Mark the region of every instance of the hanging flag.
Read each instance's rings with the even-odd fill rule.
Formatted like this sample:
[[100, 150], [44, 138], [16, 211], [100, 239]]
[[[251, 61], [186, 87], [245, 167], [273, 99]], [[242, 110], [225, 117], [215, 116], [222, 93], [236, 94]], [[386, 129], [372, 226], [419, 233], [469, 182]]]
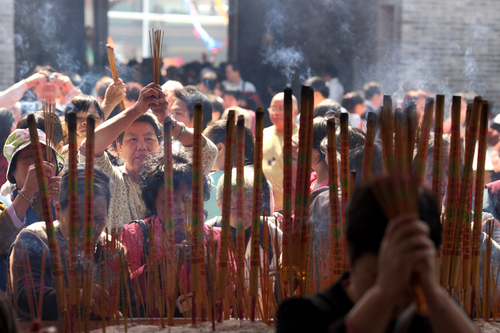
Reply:
[[193, 33], [204, 42], [206, 49], [210, 51], [215, 54], [223, 48], [223, 44], [212, 37], [205, 31], [201, 25], [199, 18], [199, 14], [196, 8], [191, 0], [183, 0], [183, 3], [188, 10], [191, 18], [192, 23], [194, 28]]

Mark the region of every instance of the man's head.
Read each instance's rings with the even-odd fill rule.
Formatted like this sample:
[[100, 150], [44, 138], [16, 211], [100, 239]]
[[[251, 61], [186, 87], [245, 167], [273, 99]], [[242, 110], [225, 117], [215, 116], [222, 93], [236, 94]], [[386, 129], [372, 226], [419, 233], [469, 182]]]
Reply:
[[[273, 124], [278, 132], [284, 132], [284, 93], [280, 92], [274, 96], [271, 102], [269, 110], [270, 119]], [[292, 94], [292, 126], [295, 126], [295, 118], [298, 113], [298, 106], [297, 99]]]
[[97, 81], [94, 88], [95, 90], [96, 95], [96, 99], [101, 103], [103, 102], [107, 88], [113, 83], [113, 79], [111, 78], [112, 77], [104, 76]]
[[[141, 195], [144, 202], [149, 211], [158, 216], [162, 222], [165, 222], [164, 155], [164, 151], [161, 149], [150, 155], [141, 167], [140, 178]], [[174, 195], [174, 217], [176, 233], [176, 240], [181, 240], [185, 239], [185, 224], [186, 213], [185, 209], [191, 204], [192, 176], [193, 171], [192, 166], [192, 161], [187, 152], [181, 151], [172, 154], [173, 181]], [[210, 185], [207, 177], [203, 174], [203, 192], [205, 201], [209, 200], [210, 196]]]
[[[111, 185], [109, 176], [98, 167], [94, 166], [94, 180], [93, 184], [94, 190], [94, 213], [93, 230], [94, 244], [97, 242], [107, 222], [108, 210], [111, 197]], [[69, 230], [69, 176], [68, 178], [69, 170], [66, 168], [63, 172], [60, 183], [59, 202], [54, 204], [57, 218], [61, 224], [63, 230]], [[85, 208], [85, 164], [78, 164], [77, 170], [78, 184], [78, 229], [80, 241], [83, 247], [84, 226]]]
[[382, 105], [383, 97], [383, 92], [382, 88], [380, 84], [372, 81], [365, 84], [363, 88], [365, 97], [365, 100], [369, 101], [374, 105], [375, 109], [377, 109]]
[[328, 98], [329, 94], [329, 89], [327, 86], [325, 81], [319, 77], [315, 76], [308, 79], [304, 82], [304, 85], [309, 86], [314, 89], [314, 108], [320, 103], [324, 100]]
[[342, 107], [343, 107], [350, 113], [352, 113], [360, 115], [360, 116], [364, 114], [365, 107], [363, 93], [361, 92], [351, 92], [344, 95], [342, 101]]
[[319, 117], [325, 117], [327, 112], [333, 110], [333, 112], [338, 113], [340, 114], [341, 110], [341, 108], [340, 104], [332, 100], [328, 99], [326, 99], [318, 104], [314, 109], [313, 114], [314, 114], [314, 118]]
[[239, 65], [235, 62], [230, 62], [226, 65], [225, 70], [225, 74], [228, 81], [238, 84], [241, 80], [240, 70]]
[[212, 107], [207, 97], [199, 91], [194, 86], [187, 86], [182, 89], [174, 91], [175, 99], [170, 109], [171, 115], [178, 121], [184, 123], [187, 127], [191, 128], [193, 127], [194, 107], [197, 101], [203, 103], [203, 128], [206, 128], [207, 124], [212, 120]]
[[[355, 180], [356, 186], [361, 183], [363, 166], [364, 153], [365, 147], [363, 146], [359, 146], [353, 149], [350, 149], [349, 154], [350, 165], [350, 169], [356, 171], [356, 178]], [[382, 152], [382, 146], [380, 140], [375, 140], [373, 144], [373, 154], [371, 171], [370, 177], [377, 177], [383, 175]]]
[[38, 100], [43, 101], [55, 101], [57, 98], [59, 93], [58, 88], [54, 82], [56, 78], [52, 75], [57, 71], [50, 66], [37, 66], [33, 72], [33, 74], [37, 73], [45, 75], [47, 81], [33, 87], [33, 92], [37, 97]]
[[123, 158], [125, 162], [125, 166], [127, 171], [134, 179], [138, 179], [139, 172], [141, 163], [152, 153], [160, 148], [162, 132], [160, 125], [155, 117], [150, 111], [138, 117], [124, 132], [119, 135], [116, 141], [117, 149], [120, 154]]
[[228, 88], [224, 90], [222, 98], [223, 98], [223, 104], [224, 110], [225, 110], [232, 107], [236, 107], [240, 105], [240, 102], [242, 97], [241, 92], [237, 89], [233, 89], [235, 88], [228, 87]]

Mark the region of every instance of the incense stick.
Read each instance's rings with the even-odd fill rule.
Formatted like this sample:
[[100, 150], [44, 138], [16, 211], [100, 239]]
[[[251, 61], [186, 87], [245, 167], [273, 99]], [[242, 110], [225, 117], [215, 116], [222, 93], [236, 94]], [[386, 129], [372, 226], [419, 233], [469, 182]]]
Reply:
[[292, 250], [292, 164], [292, 147], [293, 119], [293, 110], [292, 89], [288, 87], [284, 89], [284, 131], [283, 154], [284, 169], [283, 176], [283, 253], [285, 254], [283, 258], [284, 276], [285, 290], [288, 284], [288, 292], [291, 296], [292, 292], [293, 282], [291, 248]]
[[[342, 198], [341, 213], [341, 227], [343, 231], [346, 220], [347, 203], [350, 197], [350, 173], [349, 146], [348, 119], [348, 113], [341, 113], [340, 118], [340, 129], [341, 151], [340, 150], [341, 158], [341, 172], [340, 176], [341, 182], [341, 194]], [[342, 245], [342, 256], [344, 269], [347, 262], [344, 254], [345, 250]]]
[[411, 161], [413, 161], [414, 152], [415, 148], [416, 132], [417, 125], [416, 114], [416, 104], [413, 100], [405, 110], [407, 122], [408, 129], [407, 138], [407, 155], [409, 159], [408, 169], [408, 173], [411, 174], [412, 172], [412, 165]]
[[394, 172], [394, 164], [393, 133], [393, 126], [392, 103], [392, 97], [388, 95], [384, 95], [383, 100], [383, 106], [382, 111], [380, 115], [381, 121], [382, 140], [383, 150], [383, 155], [384, 169], [386, 173]]
[[244, 118], [241, 114], [238, 118], [236, 128], [236, 170], [237, 174], [236, 181], [236, 204], [238, 208], [237, 210], [236, 233], [236, 255], [237, 265], [238, 287], [238, 308], [240, 321], [243, 317], [243, 297], [244, 289], [245, 267], [245, 205], [244, 168], [245, 131]]
[[255, 310], [255, 301], [258, 294], [258, 272], [260, 261], [260, 218], [261, 214], [262, 178], [263, 139], [264, 119], [264, 109], [259, 106], [256, 110], [255, 141], [254, 156], [254, 179], [253, 198], [252, 227], [251, 231], [252, 235], [251, 254], [250, 281], [250, 295], [252, 298], [252, 304], [251, 321], [255, 320], [254, 314]]
[[425, 169], [428, 152], [428, 146], [430, 129], [432, 121], [433, 115], [434, 103], [434, 99], [430, 97], [426, 99], [424, 113], [423, 118], [421, 123], [416, 162], [416, 170], [415, 177], [417, 185], [422, 186], [424, 182]]
[[192, 210], [191, 225], [192, 229], [191, 250], [191, 291], [193, 295], [192, 310], [192, 323], [196, 326], [196, 294], [200, 292], [201, 270], [201, 265], [204, 264], [204, 255], [203, 242], [204, 238], [203, 225], [203, 177], [202, 154], [202, 127], [203, 107], [201, 102], [196, 102], [194, 110], [194, 123], [193, 146], [193, 169], [192, 192]]
[[[338, 196], [338, 169], [337, 160], [336, 137], [336, 123], [334, 118], [329, 119], [327, 124], [328, 146], [328, 158], [329, 180], [329, 211], [330, 215], [329, 234], [329, 255], [330, 257], [329, 284], [332, 284], [342, 273], [342, 263], [343, 263], [341, 246], [342, 242], [342, 230]], [[373, 120], [373, 116], [368, 118]]]
[[441, 207], [441, 183], [442, 179], [441, 170], [442, 165], [443, 129], [444, 113], [445, 99], [444, 95], [437, 95], [436, 98], [435, 116], [434, 135], [433, 169], [432, 190], [438, 203], [438, 207]]
[[442, 251], [443, 257], [441, 271], [441, 285], [446, 288], [450, 282], [450, 277], [451, 259], [453, 248], [457, 213], [460, 195], [461, 152], [460, 141], [460, 124], [461, 96], [453, 96], [452, 105], [452, 118], [451, 139], [449, 169], [449, 179], [447, 189], [446, 213], [443, 231], [443, 246]]
[[373, 154], [373, 149], [375, 134], [377, 120], [377, 116], [374, 112], [369, 112], [367, 119], [367, 130], [366, 134], [364, 152], [363, 161], [362, 176], [362, 180], [365, 181], [369, 179], [371, 175], [372, 164]]
[[481, 226], [482, 214], [476, 212], [481, 212], [483, 205], [483, 194], [485, 170], [485, 161], [487, 145], [487, 137], [490, 106], [488, 101], [483, 101], [480, 122], [477, 165], [474, 204], [474, 220], [472, 242], [472, 268], [471, 285], [479, 289], [479, 275], [480, 253], [481, 231]]
[[28, 116], [28, 122], [30, 137], [36, 169], [39, 189], [39, 193], [42, 205], [48, 242], [51, 255], [51, 262], [55, 283], [59, 316], [63, 323], [67, 323], [66, 313], [66, 291], [64, 285], [61, 258], [52, 218], [52, 212], [49, 199], [48, 185], [43, 166], [42, 157], [42, 153], [37, 130], [37, 124], [33, 114], [28, 115]]
[[[119, 78], [116, 62], [115, 57], [114, 51], [113, 47], [109, 44], [106, 44], [106, 47], [108, 59], [113, 80], [118, 80]], [[125, 110], [125, 106], [123, 98], [120, 102], [120, 106], [122, 110]]]

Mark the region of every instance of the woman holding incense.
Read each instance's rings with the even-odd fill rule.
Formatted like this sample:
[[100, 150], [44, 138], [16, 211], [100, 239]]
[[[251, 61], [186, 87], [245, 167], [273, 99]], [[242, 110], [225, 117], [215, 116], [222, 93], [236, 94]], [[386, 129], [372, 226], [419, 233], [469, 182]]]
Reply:
[[[40, 222], [23, 229], [14, 242], [9, 259], [15, 305], [18, 315], [23, 318], [28, 318], [33, 315], [29, 305], [34, 286], [35, 296], [43, 289], [42, 320], [54, 320], [58, 318], [54, 276], [52, 268], [47, 236], [44, 222]], [[98, 314], [101, 301], [101, 291], [104, 287], [107, 302], [111, 285], [118, 283], [117, 279], [107, 278], [105, 286], [99, 285], [99, 264], [104, 260], [109, 270], [119, 258], [120, 245], [115, 252], [110, 244], [110, 240], [103, 232], [106, 223], [111, 194], [110, 189], [110, 178], [96, 166], [94, 172], [94, 200], [93, 241], [94, 245], [93, 268], [93, 304], [92, 312], [94, 316]], [[66, 277], [68, 273], [67, 261], [68, 255], [69, 223], [69, 202], [68, 169], [65, 170], [61, 178], [59, 202], [55, 204], [56, 219], [54, 223], [56, 235], [61, 255], [63, 272]], [[77, 172], [78, 182], [78, 238], [81, 247], [83, 250], [85, 202], [85, 165], [79, 163]], [[31, 271], [26, 272], [26, 265], [20, 264], [28, 258]], [[83, 262], [79, 254], [78, 268], [83, 270]], [[28, 281], [25, 274], [30, 274], [32, 281], [32, 286]], [[45, 269], [42, 271], [44, 255], [46, 256]], [[106, 247], [106, 257], [103, 257], [102, 252]], [[43, 286], [40, 284], [43, 276]]]
[[[207, 220], [216, 216], [220, 216], [222, 213], [217, 203], [216, 192], [217, 194], [217, 183], [224, 173], [225, 153], [226, 134], [227, 120], [218, 120], [210, 124], [204, 132], [204, 135], [214, 143], [218, 150], [217, 156], [211, 172], [209, 175], [211, 183], [211, 193], [210, 198], [204, 205], [204, 209], [208, 212]], [[244, 150], [245, 165], [254, 165], [254, 138], [250, 129], [245, 126], [245, 152]], [[234, 156], [236, 156], [236, 145], [234, 151]]]
[[[112, 118], [107, 120], [95, 130], [95, 164], [110, 176], [113, 181], [111, 202], [109, 214], [109, 227], [120, 227], [129, 222], [147, 217], [151, 214], [142, 199], [141, 195], [139, 171], [141, 165], [146, 159], [150, 155], [161, 147], [162, 129], [156, 118], [148, 109], [156, 113], [166, 113], [168, 105], [166, 98], [159, 85], [152, 83], [142, 89], [138, 100], [134, 105]], [[189, 150], [193, 143], [193, 131], [180, 122], [172, 121], [172, 138], [179, 141], [185, 150]], [[204, 138], [203, 151], [203, 159], [204, 173], [209, 174], [217, 154], [217, 149], [210, 140]], [[123, 167], [114, 166], [104, 151], [115, 139], [118, 152], [123, 158], [125, 162]], [[80, 148], [80, 158], [83, 162], [85, 154], [85, 139]]]
[[[263, 181], [262, 186], [261, 223], [260, 244], [260, 258], [264, 258], [263, 229], [263, 220], [267, 218], [268, 224], [269, 240], [269, 244], [266, 244], [269, 249], [269, 266], [270, 272], [274, 272], [282, 260], [275, 255], [276, 251], [275, 240], [277, 235], [278, 241], [279, 253], [281, 253], [282, 235], [282, 231], [277, 225], [279, 222], [277, 217], [268, 215], [274, 211], [274, 204], [271, 199], [272, 194], [272, 190], [267, 181]], [[244, 222], [245, 236], [245, 275], [247, 280], [249, 276], [250, 267], [252, 216], [253, 204], [254, 170], [253, 166], [245, 166], [244, 171], [244, 191], [245, 195], [244, 200], [246, 204], [244, 208], [245, 218]], [[236, 241], [237, 213], [238, 209], [237, 202], [236, 183], [237, 173], [235, 167], [232, 172], [232, 180], [230, 225], [230, 229], [235, 248], [236, 246]], [[217, 186], [217, 201], [222, 212], [223, 189], [224, 185], [224, 177], [220, 177]], [[204, 224], [213, 227], [221, 227], [222, 217], [218, 216], [208, 221]]]
[[[298, 298], [287, 300], [281, 305], [278, 315], [277, 332], [367, 332], [378, 333], [399, 331], [405, 327], [407, 332], [475, 332], [479, 331], [464, 311], [446, 292], [437, 281], [436, 250], [441, 241], [440, 210], [431, 194], [423, 190], [417, 191], [418, 213], [407, 213], [388, 221], [375, 194], [376, 188], [380, 188], [377, 183], [371, 182], [357, 188], [352, 197], [347, 213], [346, 235], [347, 243], [347, 253], [351, 267], [331, 288], [310, 298]], [[428, 306], [428, 317], [422, 317], [416, 314], [412, 302], [412, 293], [415, 281], [420, 284]]]
[[[149, 228], [153, 228], [155, 237], [155, 245], [157, 249], [158, 263], [162, 262], [163, 254], [162, 248], [163, 242], [162, 236], [165, 232], [165, 204], [164, 157], [163, 150], [159, 150], [149, 156], [141, 166], [140, 183], [142, 198], [147, 208], [153, 214], [145, 218], [124, 224], [120, 239], [127, 252], [127, 260], [129, 269], [131, 273], [132, 284], [135, 289], [140, 288], [143, 303], [146, 304], [148, 295], [146, 285], [148, 270], [152, 270], [144, 258], [152, 256], [152, 251], [149, 247]], [[185, 209], [191, 205], [192, 174], [193, 170], [191, 158], [185, 151], [173, 153], [172, 167], [173, 171], [174, 205], [175, 235], [176, 250], [184, 249], [189, 251], [189, 246], [185, 246], [189, 237], [186, 230], [187, 221], [186, 217], [189, 212]], [[213, 231], [216, 242], [220, 241], [220, 229], [205, 225], [205, 246], [209, 238], [209, 233]], [[210, 197], [210, 191], [208, 179], [204, 174], [203, 179], [203, 191], [205, 201]], [[189, 288], [189, 280], [187, 275], [183, 275], [184, 286]], [[189, 269], [184, 267], [183, 274], [187, 274]], [[185, 252], [186, 257], [190, 254]]]
[[311, 168], [315, 172], [311, 173], [311, 178], [310, 189], [311, 193], [315, 190], [328, 185], [328, 179], [329, 175], [328, 170], [328, 166], [326, 162], [325, 154], [321, 150], [320, 146], [322, 141], [327, 135], [327, 119], [322, 117], [318, 117], [313, 120], [313, 137], [312, 148], [313, 150], [312, 155]]
[[[28, 129], [16, 129], [6, 140], [3, 151], [8, 163], [6, 174], [9, 181], [14, 187], [10, 194], [12, 203], [9, 207], [0, 213], [0, 257], [0, 267], [3, 273], [4, 262], [7, 258], [8, 251], [16, 236], [22, 229], [38, 221], [43, 221], [43, 214], [38, 185], [36, 170], [34, 163], [29, 131]], [[58, 200], [59, 196], [59, 185], [60, 177], [58, 176], [63, 167], [63, 160], [53, 148], [51, 161], [57, 161], [57, 163], [49, 162], [46, 155], [46, 149], [42, 149], [44, 156], [44, 166], [48, 182], [50, 196], [52, 200], [52, 210], [55, 214], [54, 205]], [[38, 130], [39, 140], [44, 148], [46, 143], [45, 135], [41, 130]], [[5, 288], [5, 284], [0, 286], [0, 289]]]

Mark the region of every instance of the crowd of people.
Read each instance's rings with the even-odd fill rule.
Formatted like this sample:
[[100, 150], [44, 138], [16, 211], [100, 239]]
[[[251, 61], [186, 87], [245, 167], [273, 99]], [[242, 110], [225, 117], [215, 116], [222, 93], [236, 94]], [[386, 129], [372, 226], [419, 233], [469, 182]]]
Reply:
[[[95, 266], [102, 260], [99, 249], [109, 241], [103, 233], [104, 227], [119, 229], [121, 249], [126, 255], [131, 279], [142, 289], [150, 263], [144, 260], [150, 235], [146, 230], [153, 227], [155, 238], [160, 236], [165, 226], [163, 134], [163, 123], [167, 115], [172, 116], [175, 240], [177, 245], [186, 247], [186, 227], [191, 199], [194, 106], [198, 101], [203, 104], [202, 162], [206, 241], [211, 237], [220, 238], [227, 117], [229, 108], [245, 118], [245, 164], [244, 173], [246, 262], [250, 254], [254, 163], [255, 107], [263, 104], [255, 86], [242, 78], [238, 63], [227, 63], [224, 70], [202, 65], [185, 68], [182, 74], [178, 68], [166, 68], [162, 85], [101, 77], [90, 94], [81, 93], [76, 75], [65, 75], [48, 66], [37, 68], [32, 75], [0, 93], [0, 229], [0, 289], [5, 290], [10, 286], [17, 316], [30, 317], [29, 304], [19, 261], [28, 256], [35, 285], [45, 276], [42, 318], [49, 320], [57, 317], [57, 301], [50, 259], [42, 273], [42, 261], [48, 245], [26, 115], [34, 113], [41, 145], [46, 146], [46, 119], [41, 111], [43, 102], [56, 102], [55, 112], [51, 117], [50, 149], [43, 149], [54, 156], [44, 156], [43, 165], [49, 185], [51, 207], [56, 218], [56, 233], [62, 257], [68, 257], [69, 214], [68, 209], [68, 172], [65, 160], [68, 154], [68, 115], [77, 114], [77, 145], [79, 149], [79, 235], [83, 240], [83, 223], [84, 171], [87, 115], [92, 114], [96, 120], [95, 141], [94, 226]], [[429, 326], [435, 331], [472, 332], [474, 328], [461, 310], [447, 298], [432, 277], [436, 269], [436, 250], [441, 240], [439, 221], [441, 209], [428, 195], [421, 195], [429, 210], [418, 216], [403, 216], [386, 231], [388, 223], [373, 198], [369, 184], [360, 184], [367, 118], [370, 112], [378, 114], [383, 100], [384, 88], [377, 82], [367, 82], [362, 90], [345, 93], [337, 78], [314, 76], [303, 82], [314, 90], [314, 121], [313, 126], [310, 223], [314, 226], [315, 245], [328, 241], [329, 199], [327, 120], [349, 113], [350, 168], [356, 171], [356, 190], [348, 212], [347, 236], [352, 270], [322, 296], [321, 300], [295, 304], [287, 301], [278, 318], [278, 332], [307, 331], [308, 327], [301, 325], [300, 320], [310, 322], [314, 317], [320, 331], [333, 327], [333, 332], [384, 332], [411, 302], [411, 298], [397, 296], [405, 295], [414, 275], [418, 275], [432, 311], [429, 321], [416, 320], [410, 324]], [[281, 251], [283, 220], [283, 185], [284, 93], [275, 92], [266, 108], [267, 125], [264, 130], [261, 223], [267, 217], [270, 236], [279, 240], [278, 244], [270, 243], [270, 270], [274, 271], [282, 259], [273, 254]], [[401, 98], [401, 107], [416, 102], [418, 118], [422, 114], [426, 98], [434, 94], [414, 89]], [[293, 96], [293, 149], [295, 171], [300, 116], [298, 99]], [[500, 126], [493, 122], [489, 138], [492, 165], [496, 166], [495, 153], [500, 151]], [[371, 173], [375, 176], [383, 174], [381, 143], [375, 140]], [[486, 211], [497, 218], [496, 188], [488, 187], [485, 193], [490, 200]], [[234, 194], [230, 219], [232, 239], [236, 245], [237, 200]], [[474, 93], [461, 93], [463, 100], [461, 128], [465, 129], [465, 110]], [[444, 157], [442, 187], [447, 185], [447, 158]], [[425, 183], [432, 183], [432, 165], [428, 164]], [[492, 168], [488, 182], [497, 179], [499, 170]], [[449, 155], [449, 140], [444, 137], [444, 155]], [[165, 256], [158, 238], [158, 257]], [[367, 327], [364, 318], [369, 318], [375, 326]], [[445, 126], [445, 134], [449, 134], [451, 126]], [[236, 186], [235, 170], [231, 185]], [[432, 138], [428, 150], [432, 157]], [[500, 253], [500, 246], [496, 245], [494, 253]], [[95, 279], [95, 288], [107, 288], [98, 284]], [[365, 231], [377, 236], [367, 238]], [[125, 104], [124, 111], [119, 107], [122, 100]], [[63, 270], [67, 272], [66, 264], [63, 259]]]

